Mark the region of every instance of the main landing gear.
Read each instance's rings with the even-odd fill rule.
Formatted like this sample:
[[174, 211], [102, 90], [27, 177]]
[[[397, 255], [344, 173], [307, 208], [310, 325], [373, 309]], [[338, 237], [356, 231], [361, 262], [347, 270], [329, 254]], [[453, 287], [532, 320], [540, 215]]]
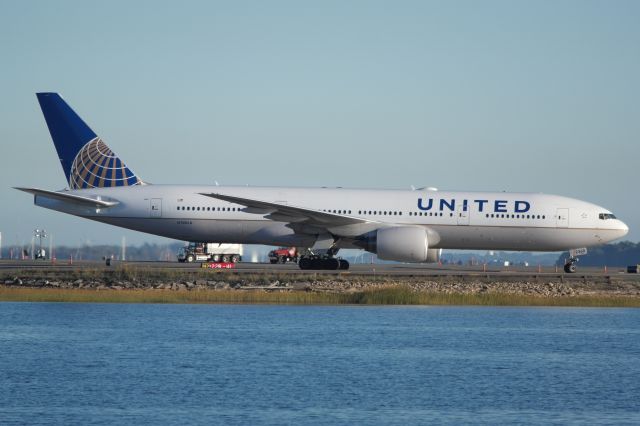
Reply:
[[313, 255], [301, 257], [298, 263], [300, 269], [305, 270], [349, 270], [349, 262], [343, 259], [339, 259], [334, 257], [323, 256]]
[[337, 237], [327, 234], [322, 234], [317, 237], [316, 242], [312, 248], [308, 249], [306, 254], [301, 255], [298, 264], [301, 270], [349, 270], [349, 264], [346, 260], [337, 258], [335, 256], [339, 250]]

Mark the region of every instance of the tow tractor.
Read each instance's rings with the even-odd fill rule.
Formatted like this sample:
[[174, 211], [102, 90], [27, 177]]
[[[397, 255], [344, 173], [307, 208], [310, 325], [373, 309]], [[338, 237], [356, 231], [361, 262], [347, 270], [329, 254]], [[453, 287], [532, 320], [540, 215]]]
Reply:
[[271, 264], [276, 264], [278, 263], [283, 264], [289, 262], [297, 262], [300, 255], [296, 247], [280, 247], [280, 248], [273, 250], [268, 253], [269, 260]]

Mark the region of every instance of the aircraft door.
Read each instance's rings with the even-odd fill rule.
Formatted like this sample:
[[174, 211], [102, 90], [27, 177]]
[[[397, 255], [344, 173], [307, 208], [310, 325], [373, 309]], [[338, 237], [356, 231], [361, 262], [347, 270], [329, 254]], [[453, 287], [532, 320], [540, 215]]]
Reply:
[[162, 199], [158, 198], [157, 198], [150, 199], [149, 217], [154, 218], [160, 218], [162, 215]]
[[569, 226], [569, 209], [567, 208], [559, 208], [557, 209], [556, 220], [556, 227], [561, 228], [568, 228]]

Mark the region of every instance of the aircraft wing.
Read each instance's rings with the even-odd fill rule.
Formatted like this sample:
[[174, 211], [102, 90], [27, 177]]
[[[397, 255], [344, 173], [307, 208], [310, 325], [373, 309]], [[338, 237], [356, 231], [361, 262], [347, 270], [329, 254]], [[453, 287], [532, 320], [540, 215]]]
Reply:
[[265, 217], [272, 220], [318, 226], [324, 228], [340, 226], [370, 223], [377, 223], [361, 218], [353, 217], [348, 215], [331, 213], [307, 208], [253, 199], [239, 197], [216, 193], [201, 193], [201, 195], [219, 199], [225, 201], [246, 206], [245, 211], [250, 213], [265, 214]]
[[15, 187], [14, 189], [33, 194], [36, 196], [40, 196], [86, 207], [97, 208], [110, 208], [120, 203], [117, 201], [113, 201], [101, 200], [69, 193], [44, 190], [43, 189], [31, 188]]

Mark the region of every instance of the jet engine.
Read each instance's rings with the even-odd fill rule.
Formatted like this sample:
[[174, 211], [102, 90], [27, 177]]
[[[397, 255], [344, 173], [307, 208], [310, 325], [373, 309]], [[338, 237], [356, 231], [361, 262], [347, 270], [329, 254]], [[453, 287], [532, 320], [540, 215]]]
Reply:
[[435, 253], [431, 254], [428, 248], [428, 243], [427, 232], [425, 228], [416, 226], [399, 226], [395, 227], [383, 228], [368, 233], [362, 236], [355, 244], [370, 252], [377, 254], [379, 259], [413, 263], [427, 262], [437, 254]]
[[426, 263], [436, 263], [440, 262], [441, 255], [442, 253], [442, 249], [428, 249], [427, 252], [427, 256]]

